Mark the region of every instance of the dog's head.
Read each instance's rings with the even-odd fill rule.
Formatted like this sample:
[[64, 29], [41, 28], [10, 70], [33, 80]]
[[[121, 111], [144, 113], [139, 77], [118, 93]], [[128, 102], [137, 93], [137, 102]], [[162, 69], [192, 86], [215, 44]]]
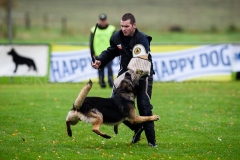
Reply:
[[134, 88], [133, 81], [132, 83], [131, 75], [127, 72], [126, 71], [124, 79], [121, 81], [119, 88], [121, 88], [121, 90], [123, 90], [127, 92], [133, 92]]
[[70, 137], [72, 137], [72, 133], [70, 125], [71, 126], [72, 125], [76, 125], [80, 119], [79, 120], [79, 116], [77, 110], [73, 110], [73, 109], [69, 111], [67, 116], [66, 119], [67, 132]]
[[11, 55], [15, 55], [16, 53], [14, 49], [12, 49], [6, 54]]

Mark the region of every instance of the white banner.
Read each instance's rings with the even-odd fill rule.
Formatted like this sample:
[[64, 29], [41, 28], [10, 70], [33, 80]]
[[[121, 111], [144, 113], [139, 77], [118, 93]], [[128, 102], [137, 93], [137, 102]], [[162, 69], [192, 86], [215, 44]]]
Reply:
[[232, 64], [232, 71], [235, 72], [240, 72], [240, 45], [233, 45], [232, 50], [233, 48], [232, 57], [232, 62], [231, 60]]
[[47, 75], [48, 67], [48, 52], [49, 48], [48, 45], [0, 45], [0, 76], [45, 76]]
[[[194, 79], [195, 80], [221, 80], [220, 77], [224, 80], [227, 81], [231, 80], [231, 62], [232, 50], [233, 46], [228, 44], [224, 45], [213, 45], [197, 46], [180, 50], [165, 52], [158, 52], [155, 50], [152, 54], [153, 64], [155, 72], [154, 81], [181, 81]], [[94, 78], [98, 78], [97, 70], [93, 69], [91, 65], [91, 58], [89, 49], [78, 49], [72, 50], [60, 45], [60, 49], [53, 50], [51, 54], [50, 71], [50, 82], [78, 82]], [[114, 75], [118, 75], [117, 74], [119, 67], [119, 58], [115, 58], [113, 67]]]
[[231, 65], [230, 61], [231, 51], [231, 45], [210, 45], [206, 46], [201, 46], [196, 48], [180, 51], [163, 53], [163, 52], [157, 54], [153, 54], [153, 63], [155, 72], [154, 79], [156, 81], [182, 81], [200, 77], [209, 76], [215, 76], [224, 75], [231, 76]]
[[[97, 78], [98, 76], [97, 70], [92, 67], [91, 64], [92, 62], [89, 49], [84, 49], [86, 50], [69, 51], [65, 51], [61, 52], [60, 51], [56, 52], [52, 52], [51, 56], [50, 69], [50, 81], [53, 82], [78, 82], [94, 78]], [[115, 58], [113, 68], [115, 74], [118, 71], [119, 67], [119, 63], [117, 58]]]

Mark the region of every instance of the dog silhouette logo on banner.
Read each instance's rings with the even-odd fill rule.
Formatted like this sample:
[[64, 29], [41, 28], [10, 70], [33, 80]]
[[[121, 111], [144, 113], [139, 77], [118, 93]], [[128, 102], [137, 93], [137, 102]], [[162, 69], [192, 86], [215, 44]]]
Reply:
[[34, 61], [33, 60], [33, 59], [21, 56], [12, 48], [11, 51], [8, 52], [8, 55], [13, 57], [12, 58], [12, 59], [15, 65], [15, 68], [13, 72], [16, 73], [18, 68], [18, 65], [27, 65], [29, 69], [28, 71], [30, 71], [31, 68], [34, 69], [32, 70], [37, 72], [37, 68]]

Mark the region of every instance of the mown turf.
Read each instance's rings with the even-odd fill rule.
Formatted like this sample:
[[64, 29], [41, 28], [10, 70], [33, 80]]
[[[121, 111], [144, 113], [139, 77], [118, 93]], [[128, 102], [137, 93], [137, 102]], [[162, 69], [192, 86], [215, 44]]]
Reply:
[[[154, 83], [154, 87], [152, 101], [154, 107], [153, 112], [161, 116], [161, 120], [156, 122], [155, 126], [158, 148], [151, 148], [147, 146], [146, 138], [143, 134], [140, 142], [130, 146], [130, 141], [134, 133], [121, 123], [119, 130], [119, 134], [115, 135], [111, 126], [102, 126], [101, 130], [113, 136], [108, 140], [98, 136], [90, 130], [92, 125], [80, 122], [72, 128], [73, 132], [73, 138], [67, 137], [65, 125], [65, 117], [80, 89], [85, 83], [67, 84], [58, 84], [36, 83], [27, 84], [0, 84], [0, 115], [1, 119], [0, 136], [0, 160], [17, 159], [50, 159], [116, 159], [222, 159], [239, 159], [240, 140], [239, 139], [239, 125], [240, 107], [239, 103], [240, 95], [240, 87], [239, 82], [193, 82], [171, 83]], [[88, 95], [93, 96], [110, 97], [111, 89], [101, 89], [95, 82], [93, 88]]]
[[[152, 37], [152, 45], [157, 44], [193, 44], [193, 43], [197, 44], [201, 44], [224, 43], [239, 43], [240, 39], [240, 32], [218, 32], [214, 33], [210, 32], [199, 32], [195, 33], [191, 32], [182, 32], [178, 33], [174, 32], [162, 32], [150, 30], [144, 32]], [[19, 27], [16, 30], [16, 36], [12, 38], [12, 43], [19, 44], [32, 44], [47, 43], [45, 44], [54, 43], [58, 43], [78, 45], [88, 45], [90, 37], [88, 33], [83, 34], [77, 31], [72, 33], [62, 35], [58, 29], [54, 28], [50, 30], [44, 30], [38, 27], [32, 28], [31, 30], [27, 30], [23, 28]], [[4, 44], [8, 44], [10, 39], [6, 38], [0, 38], [0, 43]], [[140, 25], [139, 29], [143, 32]]]
[[[123, 0], [119, 1], [109, 0], [80, 0], [76, 1], [58, 0], [51, 0], [31, 1], [27, 0], [13, 1], [12, 15], [12, 43], [53, 43], [60, 42], [69, 43], [89, 42], [90, 36], [90, 28], [98, 22], [98, 15], [103, 12], [108, 15], [108, 22], [120, 30], [120, 20], [123, 14], [130, 12], [136, 16], [137, 28], [153, 37], [153, 42], [174, 43], [182, 42], [187, 43], [197, 42], [210, 43], [216, 42], [220, 43], [239, 42], [240, 36], [240, 23], [239, 19], [240, 13], [240, 5], [239, 0], [222, 1], [216, 0], [186, 0], [182, 1], [176, 0], [153, 0], [149, 1], [143, 0]], [[0, 36], [0, 43], [9, 43], [9, 38], [7, 25], [6, 21], [7, 9], [2, 9], [0, 12]], [[167, 32], [173, 29], [183, 31], [181, 32]], [[63, 19], [67, 19], [64, 24]], [[28, 14], [30, 19], [26, 18]]]

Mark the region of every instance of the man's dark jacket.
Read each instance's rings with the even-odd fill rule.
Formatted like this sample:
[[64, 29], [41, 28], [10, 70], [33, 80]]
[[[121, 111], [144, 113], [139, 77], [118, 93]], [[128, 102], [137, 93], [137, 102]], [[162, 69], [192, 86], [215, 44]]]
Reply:
[[[125, 46], [120, 37], [124, 35], [123, 34], [121, 30], [118, 31], [114, 33], [110, 39], [110, 47], [109, 47], [98, 56], [97, 60], [101, 60], [101, 64], [100, 69], [106, 65], [109, 61], [113, 60], [116, 56], [120, 56], [120, 69], [118, 75], [120, 75], [126, 71], [128, 70], [127, 67], [132, 57], [132, 51], [134, 46], [139, 43], [140, 40], [145, 37], [147, 38], [149, 43], [149, 47], [150, 47], [150, 43], [152, 39], [153, 38], [136, 29], [134, 34], [129, 43], [129, 46], [127, 47]], [[151, 64], [151, 70], [150, 75], [154, 74], [152, 62], [152, 58], [150, 52], [148, 58], [150, 60]]]

